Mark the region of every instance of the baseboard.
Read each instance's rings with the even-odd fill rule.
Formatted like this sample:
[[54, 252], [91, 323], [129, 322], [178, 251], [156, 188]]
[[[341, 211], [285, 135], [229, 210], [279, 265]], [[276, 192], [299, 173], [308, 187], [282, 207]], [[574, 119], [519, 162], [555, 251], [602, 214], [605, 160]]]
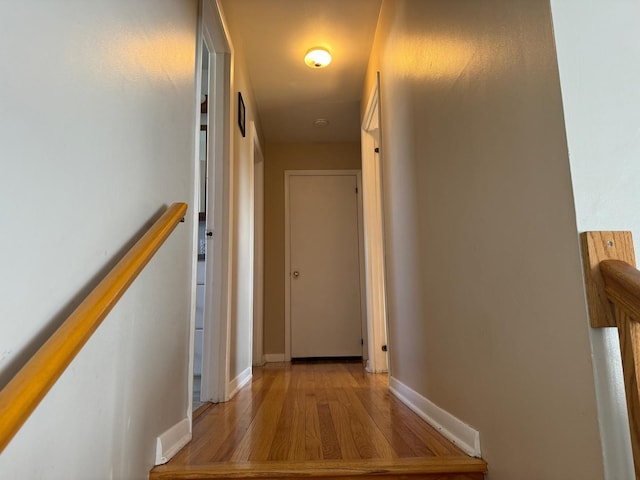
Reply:
[[283, 353], [281, 354], [265, 354], [264, 357], [264, 361], [267, 363], [275, 363], [284, 362], [285, 360], [285, 354]]
[[156, 448], [156, 456], [155, 465], [160, 465], [167, 462], [192, 439], [191, 426], [191, 422], [189, 418], [185, 418], [157, 437]]
[[249, 383], [252, 379], [252, 368], [248, 367], [232, 380], [229, 383], [227, 387], [227, 392], [229, 392], [227, 396], [227, 401], [234, 397], [240, 389]]
[[436, 405], [395, 378], [390, 376], [389, 379], [389, 388], [394, 395], [418, 415], [439, 431], [444, 436], [470, 456], [481, 458], [480, 437], [479, 432], [460, 420], [456, 417]]

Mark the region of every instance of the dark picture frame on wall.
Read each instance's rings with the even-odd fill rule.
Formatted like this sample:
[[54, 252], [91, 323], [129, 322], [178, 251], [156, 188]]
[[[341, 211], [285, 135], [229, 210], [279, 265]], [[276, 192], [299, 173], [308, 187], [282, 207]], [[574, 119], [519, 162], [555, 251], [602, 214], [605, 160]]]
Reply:
[[245, 132], [246, 132], [245, 128], [246, 118], [245, 106], [241, 92], [238, 92], [238, 123], [242, 136], [245, 137]]

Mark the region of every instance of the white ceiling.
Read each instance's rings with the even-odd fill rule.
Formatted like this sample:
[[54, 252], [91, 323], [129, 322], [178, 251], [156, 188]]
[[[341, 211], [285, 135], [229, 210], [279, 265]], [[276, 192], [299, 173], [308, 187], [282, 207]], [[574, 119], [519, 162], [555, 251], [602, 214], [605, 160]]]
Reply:
[[[360, 140], [359, 122], [360, 103], [365, 73], [382, 0], [221, 0], [235, 48], [244, 51], [260, 118], [267, 141], [326, 142]], [[304, 64], [304, 55], [313, 46], [325, 46], [333, 55], [333, 62], [324, 69], [311, 69]], [[330, 123], [325, 127], [314, 127], [313, 120], [325, 117]]]

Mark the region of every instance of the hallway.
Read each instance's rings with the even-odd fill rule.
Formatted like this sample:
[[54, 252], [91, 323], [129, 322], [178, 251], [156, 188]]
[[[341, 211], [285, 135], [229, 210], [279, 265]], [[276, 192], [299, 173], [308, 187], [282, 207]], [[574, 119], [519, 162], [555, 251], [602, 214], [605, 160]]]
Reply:
[[487, 464], [482, 460], [471, 458], [441, 436], [389, 393], [386, 375], [367, 374], [360, 363], [351, 363], [278, 363], [255, 369], [252, 385], [241, 390], [232, 401], [211, 406], [194, 420], [192, 441], [167, 464], [153, 469], [150, 476], [151, 480], [187, 478], [193, 479], [216, 478], [364, 478], [375, 473], [376, 478], [482, 479]]

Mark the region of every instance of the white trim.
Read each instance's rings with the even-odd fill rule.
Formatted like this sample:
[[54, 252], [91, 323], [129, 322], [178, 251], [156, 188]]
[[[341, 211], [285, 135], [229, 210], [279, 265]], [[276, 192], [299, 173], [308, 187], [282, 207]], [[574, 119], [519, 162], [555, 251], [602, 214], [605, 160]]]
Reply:
[[480, 437], [480, 433], [476, 430], [448, 412], [439, 407], [395, 378], [390, 376], [389, 379], [389, 389], [395, 396], [419, 416], [435, 428], [444, 436], [470, 456], [481, 458]]
[[191, 418], [187, 417], [174, 425], [157, 437], [156, 446], [156, 454], [155, 465], [160, 465], [166, 463], [181, 449], [192, 439], [191, 424]]
[[363, 131], [370, 131], [380, 127], [379, 96], [379, 71], [376, 76], [376, 81], [368, 98], [367, 107], [363, 116], [362, 127], [361, 127]]
[[283, 361], [291, 361], [291, 328], [290, 321], [291, 307], [290, 290], [291, 278], [290, 273], [291, 269], [290, 248], [290, 212], [289, 177], [287, 171], [284, 172], [284, 206], [285, 210], [284, 214], [285, 234], [284, 240], [285, 262], [284, 270], [285, 288], [285, 349]]
[[283, 353], [279, 353], [275, 354], [264, 354], [263, 358], [265, 363], [278, 363], [285, 362], [285, 354]]
[[225, 189], [223, 206], [224, 214], [223, 228], [217, 232], [227, 232], [224, 241], [226, 248], [223, 247], [223, 265], [225, 277], [222, 283], [226, 296], [221, 303], [222, 309], [220, 335], [221, 347], [219, 359], [221, 395], [220, 400], [225, 401], [229, 400], [228, 390], [223, 390], [228, 386], [231, 373], [230, 368], [231, 337], [233, 290], [233, 260], [236, 254], [234, 248], [234, 229], [236, 210], [234, 198], [234, 165], [235, 161], [234, 150], [236, 130], [235, 125], [235, 100], [236, 96], [234, 82], [234, 50], [220, 0], [215, 0], [217, 17], [220, 25], [219, 32], [223, 34], [224, 40], [227, 48], [224, 55], [224, 128], [223, 159], [225, 168], [223, 181]]
[[[291, 355], [291, 277], [290, 252], [291, 248], [290, 241], [290, 214], [289, 179], [292, 176], [325, 176], [329, 175], [338, 176], [356, 176], [357, 187], [359, 192], [362, 192], [362, 174], [361, 170], [285, 170], [284, 174], [285, 220], [285, 267], [284, 271], [285, 279], [285, 348], [284, 361], [291, 361]], [[360, 306], [361, 324], [366, 326], [366, 311], [364, 283], [365, 274], [364, 257], [363, 214], [362, 195], [358, 193], [357, 197], [358, 227], [359, 264], [360, 270], [359, 278], [360, 282]], [[368, 333], [365, 331], [361, 330], [363, 337]]]
[[211, 131], [207, 141], [214, 146], [208, 150], [208, 187], [209, 191], [207, 212], [206, 229], [213, 232], [213, 238], [207, 242], [212, 251], [206, 258], [206, 297], [204, 319], [203, 365], [201, 400], [217, 402], [225, 401], [227, 384], [230, 373], [230, 361], [231, 283], [233, 246], [232, 242], [233, 208], [233, 181], [232, 174], [233, 142], [232, 61], [233, 50], [218, 0], [204, 0], [202, 14], [203, 40], [207, 42], [210, 53], [210, 91], [209, 127]]
[[264, 158], [255, 124], [252, 120], [250, 124], [250, 136], [251, 144], [250, 153], [252, 157], [253, 175], [253, 258], [253, 321], [252, 344], [252, 364], [256, 367], [264, 364], [263, 346], [264, 330], [264, 211]]
[[357, 211], [358, 249], [359, 257], [358, 261], [359, 265], [360, 309], [361, 334], [362, 350], [362, 357], [367, 359], [369, 355], [368, 348], [368, 328], [366, 296], [366, 285], [364, 229], [363, 185], [362, 182], [362, 171], [358, 170], [356, 175], [357, 189]]
[[252, 378], [252, 368], [248, 367], [237, 376], [237, 377], [230, 381], [227, 387], [227, 391], [229, 392], [227, 400], [229, 400], [237, 394], [239, 390], [251, 382]]
[[[365, 282], [367, 322], [366, 323], [368, 355], [366, 366], [367, 371], [374, 373], [381, 373], [389, 371], [389, 360], [388, 353], [382, 350], [382, 345], [389, 345], [387, 329], [385, 269], [384, 252], [384, 228], [382, 198], [382, 182], [380, 136], [379, 75], [370, 95], [363, 119], [361, 134], [362, 158], [362, 179], [363, 183], [362, 198], [364, 209], [364, 234], [366, 278]], [[377, 147], [378, 153], [374, 152]]]
[[[192, 418], [192, 413], [194, 357], [195, 353], [195, 333], [197, 290], [197, 253], [199, 249], [199, 209], [191, 208], [188, 213], [192, 220], [193, 230], [192, 237], [193, 247], [191, 281], [190, 279], [191, 290], [190, 294], [191, 300], [189, 319], [189, 346], [187, 402], [186, 418]], [[203, 5], [201, 0], [198, 4], [198, 14], [197, 35], [198, 43], [196, 47], [196, 87], [194, 103], [194, 162], [193, 166], [194, 170], [193, 177], [194, 190], [191, 205], [199, 205], [200, 193], [201, 164], [200, 159], [200, 132], [201, 118], [200, 99], [202, 88], [202, 45], [204, 41], [203, 26]]]

